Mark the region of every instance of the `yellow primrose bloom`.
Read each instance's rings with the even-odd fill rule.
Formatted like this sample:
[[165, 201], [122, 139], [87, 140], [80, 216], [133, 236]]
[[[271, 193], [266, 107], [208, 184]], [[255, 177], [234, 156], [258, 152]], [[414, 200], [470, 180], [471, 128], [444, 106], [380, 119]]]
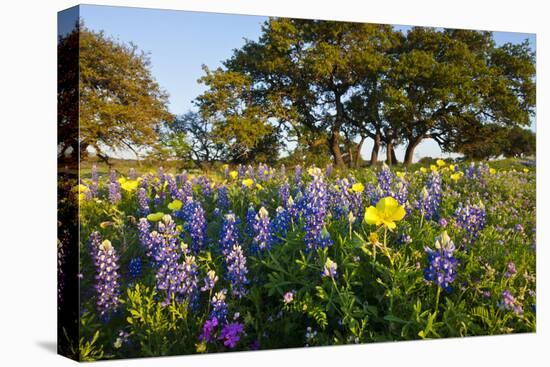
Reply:
[[73, 188], [73, 192], [84, 193], [88, 192], [89, 190], [89, 189], [86, 185], [80, 184], [79, 184], [74, 187]]
[[524, 173], [528, 173], [529, 171], [529, 169], [525, 168], [523, 170]]
[[405, 174], [405, 172], [399, 171], [401, 172], [396, 172], [396, 176], [399, 178], [404, 178]]
[[261, 190], [263, 190], [263, 186], [258, 183], [256, 185], [256, 189]]
[[455, 173], [450, 176], [452, 180], [457, 181], [462, 177], [462, 172], [458, 172], [456, 173]]
[[238, 172], [234, 170], [229, 173], [229, 174], [232, 179], [236, 179], [238, 176]]
[[230, 166], [228, 164], [224, 164], [223, 166], [224, 170], [228, 168]]
[[168, 209], [172, 210], [173, 211], [177, 211], [181, 209], [183, 205], [183, 202], [177, 199], [176, 199], [167, 205]]
[[401, 206], [393, 197], [386, 197], [379, 200], [375, 207], [371, 206], [367, 208], [364, 218], [366, 223], [369, 224], [379, 226], [383, 225], [390, 230], [397, 228], [395, 222], [402, 220], [406, 214], [404, 206]]
[[497, 172], [496, 171], [494, 168], [490, 168], [489, 171], [490, 174], [493, 175]]
[[430, 164], [430, 170], [433, 171], [437, 171], [437, 166], [432, 164], [431, 166]]
[[124, 182], [121, 182], [121, 188], [124, 190], [129, 192], [137, 190], [139, 182], [138, 180], [124, 180]]
[[424, 167], [421, 167], [420, 170], [421, 172], [426, 173], [427, 171], [428, 170]]
[[455, 171], [456, 166], [454, 164], [450, 164], [452, 165], [449, 165], [449, 169], [452, 171]]
[[243, 180], [242, 179], [242, 184], [248, 188], [249, 188], [253, 185], [254, 181], [252, 179], [248, 178]]
[[436, 161], [437, 165], [437, 166], [441, 167], [445, 166], [445, 161], [441, 160], [443, 159], [439, 159]]
[[356, 183], [352, 185], [352, 188], [353, 192], [360, 193], [362, 193], [363, 192], [365, 187], [364, 186], [362, 183]]

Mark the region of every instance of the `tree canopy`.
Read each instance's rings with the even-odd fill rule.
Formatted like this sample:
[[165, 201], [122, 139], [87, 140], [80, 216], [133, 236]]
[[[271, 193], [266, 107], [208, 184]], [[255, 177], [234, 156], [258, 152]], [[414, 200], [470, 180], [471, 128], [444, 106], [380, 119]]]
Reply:
[[[158, 126], [174, 118], [167, 110], [168, 94], [161, 88], [152, 75], [149, 54], [139, 51], [136, 45], [124, 43], [106, 36], [103, 32], [93, 32], [81, 24], [77, 30], [59, 41], [59, 63], [61, 73], [64, 56], [77, 46], [79, 52], [78, 61], [79, 86], [77, 90], [79, 94], [79, 110], [80, 128], [79, 141], [81, 154], [85, 152], [88, 146], [93, 147], [99, 156], [105, 159], [104, 149], [116, 150], [120, 149], [129, 150], [137, 154], [137, 148], [154, 145], [158, 140]], [[61, 113], [68, 114], [71, 110], [62, 108]], [[61, 115], [60, 120], [65, 119]], [[68, 85], [67, 90], [72, 86]]]
[[215, 71], [205, 70], [206, 75], [200, 80], [209, 89], [196, 99], [204, 118], [213, 119], [214, 130], [229, 143], [229, 149], [244, 153], [253, 151], [253, 147], [266, 136], [274, 134], [280, 139], [295, 142], [297, 151], [324, 147], [338, 167], [357, 165], [362, 145], [367, 138], [375, 142], [370, 162], [376, 162], [380, 146], [385, 145], [389, 164], [395, 159], [394, 146], [406, 144], [405, 163], [411, 163], [415, 148], [425, 139], [434, 139], [446, 152], [479, 136], [479, 131], [496, 131], [500, 128], [524, 127], [529, 125], [535, 106], [535, 72], [534, 55], [528, 43], [496, 45], [491, 32], [463, 30], [442, 30], [416, 26], [404, 34], [386, 25], [294, 19], [271, 18], [263, 25], [261, 37], [256, 41], [249, 40]]

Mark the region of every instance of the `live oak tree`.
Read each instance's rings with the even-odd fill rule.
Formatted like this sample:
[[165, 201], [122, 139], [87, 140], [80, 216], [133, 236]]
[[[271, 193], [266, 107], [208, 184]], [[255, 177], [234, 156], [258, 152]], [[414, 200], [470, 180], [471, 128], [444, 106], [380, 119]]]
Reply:
[[88, 146], [93, 147], [100, 158], [108, 160], [106, 150], [129, 150], [135, 153], [138, 158], [138, 148], [154, 146], [159, 141], [158, 128], [162, 123], [172, 121], [173, 117], [167, 109], [168, 95], [159, 85], [152, 75], [149, 55], [138, 50], [137, 45], [123, 43], [107, 36], [102, 32], [91, 31], [81, 25], [79, 35], [80, 84], [79, 88], [80, 98], [80, 151], [85, 151]]
[[425, 139], [432, 138], [445, 150], [458, 151], [452, 149], [463, 134], [467, 135], [472, 143], [479, 145], [485, 137], [477, 135], [483, 124], [495, 124], [499, 126], [526, 126], [533, 113], [535, 87], [533, 78], [535, 74], [534, 57], [527, 44], [496, 47], [490, 32], [458, 30], [440, 30], [416, 27], [408, 32], [398, 56], [386, 81], [387, 85], [384, 106], [384, 116], [398, 136], [407, 141], [404, 163], [411, 164], [416, 147]]
[[253, 81], [249, 76], [236, 72], [219, 69], [213, 70], [203, 67], [205, 74], [199, 81], [207, 86], [208, 90], [196, 98], [196, 103], [199, 108], [201, 118], [211, 122], [212, 126], [211, 136], [213, 144], [224, 144], [226, 149], [225, 158], [235, 163], [247, 163], [253, 160], [263, 160], [257, 155], [261, 152], [267, 150], [272, 157], [277, 158], [279, 146], [278, 140], [274, 137], [277, 133], [277, 129], [268, 122], [268, 116], [258, 103], [257, 96], [253, 91]]

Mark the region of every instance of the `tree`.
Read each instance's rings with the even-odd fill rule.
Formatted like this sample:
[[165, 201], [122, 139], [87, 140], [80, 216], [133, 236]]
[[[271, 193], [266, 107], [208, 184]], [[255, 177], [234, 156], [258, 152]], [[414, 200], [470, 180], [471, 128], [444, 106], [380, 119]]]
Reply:
[[260, 151], [270, 150], [276, 158], [278, 149], [277, 130], [268, 121], [268, 116], [261, 108], [256, 100], [257, 96], [253, 91], [253, 82], [250, 77], [238, 72], [224, 70], [220, 68], [212, 71], [204, 66], [205, 75], [198, 81], [206, 85], [209, 89], [196, 98], [196, 103], [199, 108], [202, 119], [212, 122], [211, 138], [215, 144], [224, 144], [227, 150], [225, 157], [235, 163], [247, 163], [255, 159]]
[[212, 130], [213, 130], [212, 124], [198, 113], [193, 111], [190, 111], [181, 116], [177, 116], [174, 121], [163, 128], [161, 135], [162, 142], [175, 157], [185, 161], [192, 161], [199, 168], [209, 167], [214, 162], [226, 158], [227, 150], [225, 144], [215, 141]]
[[416, 27], [408, 32], [387, 80], [386, 97], [384, 104], [384, 117], [401, 138], [407, 142], [404, 163], [411, 164], [415, 149], [423, 139], [432, 138], [446, 151], [456, 135], [464, 134], [473, 140], [480, 123], [504, 126], [527, 125], [534, 108], [534, 55], [530, 52], [527, 44], [495, 47], [491, 32], [456, 30], [439, 31], [434, 29]]
[[[344, 167], [346, 163], [345, 145], [352, 148], [347, 158], [348, 164], [352, 165], [361, 148], [363, 140], [375, 134], [376, 128], [369, 125], [377, 123], [375, 115], [347, 112], [352, 96], [362, 93], [366, 100], [371, 93], [378, 93], [378, 71], [385, 66], [385, 50], [392, 46], [393, 29], [389, 26], [325, 21], [274, 18], [267, 21], [262, 30], [262, 35], [257, 42], [248, 41], [242, 49], [236, 51], [233, 57], [224, 64], [228, 70], [242, 74], [250, 78], [256, 99], [266, 113], [287, 130], [289, 136], [296, 137], [299, 142], [304, 142], [311, 148], [323, 140], [338, 167]], [[356, 136], [360, 136], [359, 144], [354, 143]]]
[[512, 127], [508, 132], [506, 136], [506, 140], [503, 146], [503, 154], [507, 157], [513, 157], [517, 158], [525, 156], [535, 155], [536, 151], [536, 134], [532, 131], [528, 129], [524, 129], [519, 127]]
[[80, 114], [80, 150], [85, 151], [88, 146], [92, 146], [100, 158], [108, 160], [105, 148], [112, 150], [122, 149], [132, 151], [138, 156], [137, 148], [152, 145], [158, 141], [158, 128], [161, 123], [170, 121], [174, 118], [167, 110], [168, 95], [153, 78], [150, 68], [150, 59], [148, 55], [139, 51], [135, 45], [122, 43], [107, 36], [102, 32], [94, 32], [81, 25], [79, 34]]

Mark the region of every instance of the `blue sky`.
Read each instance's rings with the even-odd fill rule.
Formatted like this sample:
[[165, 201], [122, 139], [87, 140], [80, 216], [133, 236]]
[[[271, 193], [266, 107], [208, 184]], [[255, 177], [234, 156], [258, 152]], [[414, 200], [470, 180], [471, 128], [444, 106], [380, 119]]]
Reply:
[[[181, 114], [193, 107], [192, 102], [205, 88], [196, 81], [204, 74], [200, 66], [204, 64], [211, 68], [221, 67], [221, 62], [231, 56], [233, 49], [240, 48], [247, 39], [257, 40], [260, 35], [262, 24], [267, 17], [152, 9], [82, 5], [80, 15], [89, 29], [103, 30], [106, 34], [125, 42], [133, 42], [142, 50], [150, 52], [153, 74], [159, 83], [170, 95], [169, 109], [172, 113]], [[501, 32], [494, 32], [494, 38], [498, 44], [509, 42], [518, 43], [527, 38], [535, 48], [535, 34]], [[437, 145], [431, 141], [425, 141], [417, 149], [414, 157], [418, 159], [423, 156], [443, 156]], [[362, 152], [365, 158], [369, 156], [372, 143], [368, 142], [363, 148]], [[405, 150], [401, 147], [396, 152], [398, 159], [402, 159]], [[395, 26], [405, 32], [408, 26]]]

